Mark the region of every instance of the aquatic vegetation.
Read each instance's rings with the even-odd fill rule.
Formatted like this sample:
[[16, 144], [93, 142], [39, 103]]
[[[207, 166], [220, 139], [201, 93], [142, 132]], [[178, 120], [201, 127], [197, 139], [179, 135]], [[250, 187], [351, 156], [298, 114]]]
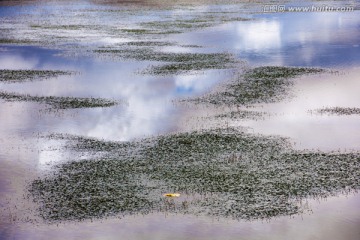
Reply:
[[232, 111], [221, 114], [215, 116], [216, 118], [239, 119], [253, 119], [251, 120], [263, 119], [266, 115], [270, 115], [268, 113], [264, 112], [253, 111], [243, 110], [239, 110], [237, 111]]
[[[299, 201], [311, 197], [324, 197], [339, 193], [359, 189], [360, 185], [360, 153], [348, 153], [293, 150], [287, 139], [273, 136], [254, 135], [228, 128], [175, 134], [126, 143], [109, 142], [68, 135], [55, 135], [51, 136], [69, 140], [68, 145], [71, 149], [84, 152], [89, 151], [102, 151], [106, 153], [102, 158], [68, 162], [58, 165], [46, 176], [33, 181], [28, 187], [33, 198], [39, 205], [39, 212], [45, 221], [51, 222], [120, 216], [128, 214], [145, 214], [159, 211], [176, 212], [242, 219], [259, 219], [294, 214], [304, 211]], [[187, 198], [178, 202], [169, 202], [162, 197], [163, 192], [176, 192]]]
[[102, 26], [84, 25], [79, 25], [72, 24], [68, 25], [30, 25], [31, 28], [40, 29], [58, 30], [83, 30], [85, 29], [90, 30], [95, 29], [93, 30], [101, 29]]
[[174, 30], [180, 33], [193, 30], [214, 26], [225, 22], [246, 21], [252, 20], [253, 19], [238, 17], [233, 17], [227, 13], [215, 12], [210, 13], [206, 14], [203, 13], [199, 15], [193, 14], [189, 19], [177, 18], [173, 18], [165, 20], [159, 21], [155, 21], [143, 22], [139, 25], [146, 28], [158, 31], [166, 31], [170, 30], [174, 31]]
[[229, 84], [221, 91], [215, 92], [199, 98], [184, 100], [185, 101], [189, 101], [197, 103], [208, 103], [218, 105], [224, 104], [231, 105], [247, 105], [259, 103], [271, 103], [280, 101], [287, 97], [293, 82], [288, 79], [305, 74], [314, 74], [323, 72], [323, 69], [313, 68], [280, 67], [274, 66], [265, 66], [263, 67], [259, 67], [252, 69], [240, 74]]
[[0, 69], [0, 82], [12, 82], [10, 83], [17, 82], [32, 81], [39, 80], [43, 80], [45, 79], [57, 77], [63, 75], [70, 75], [76, 73], [71, 71], [48, 70], [18, 70]]
[[110, 100], [101, 98], [85, 98], [67, 97], [45, 96], [35, 96], [24, 94], [20, 94], [4, 92], [0, 92], [0, 99], [3, 99], [7, 101], [19, 101], [32, 102], [36, 102], [49, 105], [54, 109], [65, 109], [84, 108], [107, 107], [114, 106], [118, 102]]
[[104, 53], [117, 54], [120, 58], [131, 59], [142, 61], [148, 61], [171, 62], [182, 63], [191, 62], [195, 62], [200, 61], [198, 62], [207, 61], [210, 57], [210, 59], [226, 61], [235, 60], [231, 58], [231, 54], [225, 53], [180, 53], [162, 52], [158, 52], [148, 48], [128, 48], [124, 49], [101, 49], [95, 50], [95, 52]]
[[132, 46], [138, 46], [143, 47], [141, 46], [150, 47], [157, 46], [155, 47], [168, 46], [174, 46], [175, 44], [171, 42], [161, 41], [131, 41], [133, 42], [128, 42], [123, 44], [123, 45]]
[[335, 107], [327, 107], [325, 108], [308, 111], [311, 113], [320, 114], [337, 115], [359, 115], [360, 113], [360, 108], [353, 108]]
[[163, 41], [130, 41], [132, 42], [127, 42], [120, 45], [128, 46], [145, 47], [155, 47], [172, 46], [177, 46], [191, 48], [202, 48], [202, 46], [196, 45], [179, 45], [175, 42]]
[[23, 39], [7, 38], [0, 38], [0, 44], [34, 44], [38, 42], [31, 40], [27, 39]]
[[169, 29], [173, 30], [175, 29], [180, 33], [185, 31], [186, 30], [201, 28], [208, 27], [212, 25], [205, 20], [201, 21], [190, 21], [192, 20], [184, 21], [180, 21], [182, 20], [174, 21], [172, 18], [171, 20], [165, 21], [159, 21], [145, 22], [141, 24], [142, 26], [153, 29], [162, 29], [160, 30]]
[[135, 29], [122, 29], [121, 31], [126, 33], [138, 35], [143, 34], [150, 34], [148, 35], [157, 34], [161, 34], [165, 35], [170, 34], [176, 34], [181, 33], [180, 31], [172, 30], [161, 31], [157, 30], [149, 29], [144, 29], [139, 28]]
[[236, 66], [240, 61], [235, 59], [231, 54], [225, 53], [181, 53], [159, 52], [154, 51], [148, 48], [142, 49], [137, 48], [133, 49], [126, 48], [128, 49], [99, 49], [94, 52], [101, 53], [105, 53], [125, 59], [132, 59], [140, 61], [146, 61], [169, 62], [168, 64], [152, 66], [142, 71], [143, 74], [147, 74], [162, 75], [186, 73], [186, 72], [202, 70], [213, 69], [227, 69]]
[[161, 75], [182, 74], [194, 71], [197, 71], [213, 69], [228, 69], [234, 67], [235, 67], [235, 63], [230, 60], [226, 62], [220, 62], [215, 59], [207, 59], [206, 61], [178, 63], [167, 64], [158, 66], [153, 66], [149, 68], [142, 72], [142, 73], [146, 74]]

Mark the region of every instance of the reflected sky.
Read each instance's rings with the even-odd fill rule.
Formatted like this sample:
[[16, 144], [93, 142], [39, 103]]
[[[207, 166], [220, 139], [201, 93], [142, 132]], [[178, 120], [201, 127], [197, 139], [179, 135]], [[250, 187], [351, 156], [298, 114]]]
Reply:
[[[2, 133], [18, 132], [27, 135], [34, 132], [46, 133], [51, 132], [70, 133], [110, 140], [124, 141], [181, 130], [179, 123], [188, 110], [175, 106], [171, 100], [179, 98], [196, 96], [204, 93], [221, 81], [232, 76], [226, 71], [205, 71], [199, 74], [176, 75], [163, 77], [138, 74], [153, 62], [117, 61], [86, 56], [66, 57], [61, 50], [31, 46], [0, 46], [0, 67], [4, 69], [48, 69], [71, 70], [79, 73], [69, 76], [62, 76], [55, 79], [23, 83], [0, 83], [0, 90], [25, 94], [82, 97], [100, 97], [118, 100], [121, 104], [112, 108], [96, 109], [68, 110], [59, 114], [45, 113], [46, 106], [30, 103], [9, 103], [1, 100], [0, 118], [2, 123], [0, 129]], [[340, 68], [360, 65], [360, 15], [356, 12], [338, 13], [331, 12], [262, 14], [252, 15], [255, 20], [249, 21], [232, 22], [187, 33], [165, 36], [163, 40], [172, 41], [182, 44], [194, 44], [206, 47], [193, 49], [174, 47], [164, 47], [161, 51], [192, 51], [203, 52], [226, 51], [236, 54], [239, 59], [247, 61], [251, 66], [258, 65], [315, 66]], [[46, 22], [59, 22], [62, 17], [66, 16], [78, 23], [82, 23], [85, 17], [79, 13], [85, 9], [90, 16], [94, 13], [93, 24], [118, 24], [121, 15], [98, 11], [111, 9], [111, 6], [96, 6], [98, 12], [94, 11], [94, 5], [82, 2], [72, 5], [56, 5], [52, 3], [24, 6], [1, 7], [0, 13], [3, 21], [10, 24], [20, 14], [40, 17]], [[287, 118], [280, 120], [275, 117], [264, 122], [251, 122], [246, 125], [265, 133], [290, 135], [294, 139], [300, 139], [306, 124], [299, 130], [293, 131], [297, 122], [288, 114], [290, 109], [302, 109], [298, 116], [303, 116], [305, 122], [312, 118], [306, 115], [307, 108], [313, 108], [309, 104], [299, 107], [298, 102], [293, 103], [281, 107], [275, 104], [265, 108], [281, 109], [281, 114], [286, 114], [291, 127], [280, 129], [275, 123], [284, 122]], [[316, 84], [307, 82], [305, 91], [296, 98], [304, 104], [304, 96], [310, 95], [313, 102], [321, 103], [317, 107], [341, 105], [350, 106], [349, 102], [332, 101], [332, 96], [343, 95], [345, 90], [337, 87], [333, 89], [323, 82], [322, 88], [327, 89], [326, 101], [315, 97], [320, 93], [312, 91]], [[162, 13], [168, 16], [186, 16], [189, 9], [147, 12], [146, 17], [157, 21]], [[199, 12], [232, 10], [221, 5], [217, 6], [194, 7], [192, 11]], [[103, 35], [99, 31], [97, 44], [103, 44], [102, 40], [106, 39], [107, 43], [121, 41], [113, 36]], [[130, 15], [122, 16], [123, 20], [137, 22], [144, 12], [140, 11]], [[96, 36], [95, 32], [83, 40], [91, 42]], [[354, 84], [347, 87], [357, 89], [356, 76], [352, 76]], [[305, 145], [311, 147], [322, 141], [322, 134], [318, 134], [319, 140], [313, 144]], [[351, 101], [355, 106], [359, 99], [355, 98]], [[346, 140], [341, 147], [349, 147]], [[350, 117], [351, 125], [357, 120]], [[309, 143], [314, 142], [308, 139], [303, 141]], [[332, 148], [335, 142], [326, 147]], [[127, 42], [132, 39], [120, 39]], [[352, 140], [351, 147], [355, 145]], [[334, 119], [335, 123], [339, 118]]]
[[[180, 75], [165, 77], [160, 77], [138, 74], [139, 69], [147, 68], [150, 62], [116, 62], [85, 58], [79, 58], [72, 60], [65, 57], [57, 56], [58, 51], [31, 47], [3, 47], [3, 53], [0, 57], [0, 62], [8, 69], [56, 69], [77, 71], [77, 74], [70, 76], [64, 76], [44, 81], [11, 84], [0, 83], [2, 90], [24, 94], [83, 97], [98, 97], [115, 99], [121, 103], [117, 106], [110, 108], [99, 109], [67, 110], [75, 114], [69, 119], [67, 113], [61, 121], [58, 117], [54, 118], [51, 113], [43, 114], [42, 118], [31, 121], [31, 117], [26, 116], [30, 111], [20, 111], [21, 119], [29, 119], [28, 126], [28, 132], [38, 131], [42, 132], [55, 131], [70, 133], [111, 140], [125, 141], [154, 134], [165, 133], [175, 128], [179, 113], [174, 107], [173, 100], [179, 97], [186, 97], [201, 94], [222, 79], [223, 75], [216, 71], [211, 71], [198, 75]], [[18, 105], [20, 110], [35, 104], [25, 103], [7, 103], [2, 101], [3, 106], [0, 111], [4, 121], [12, 125], [12, 127], [2, 123], [3, 131], [17, 127], [11, 113], [15, 111], [14, 105]], [[38, 121], [48, 123], [43, 125]]]
[[312, 207], [315, 213], [291, 217], [279, 217], [270, 221], [257, 221], [247, 222], [243, 221], [210, 219], [203, 217], [199, 217], [177, 214], [171, 214], [167, 215], [161, 214], [153, 214], [142, 216], [129, 216], [122, 219], [107, 219], [103, 221], [68, 223], [46, 226], [37, 226], [35, 227], [31, 224], [24, 224], [21, 229], [17, 229], [15, 225], [5, 225], [3, 235], [10, 239], [27, 239], [26, 236], [32, 236], [28, 239], [72, 239], [76, 240], [85, 239], [121, 239], [131, 239], [135, 240], [154, 239], [161, 240], [170, 239], [183, 240], [187, 239], [210, 240], [224, 239], [231, 240], [280, 240], [329, 239], [333, 240], [338, 239], [357, 240], [360, 233], [358, 226], [360, 222], [359, 212], [360, 194], [345, 196], [328, 198], [326, 202], [319, 202], [315, 200], [311, 200], [305, 204]]
[[[360, 88], [360, 67], [347, 72], [341, 72], [334, 74], [323, 74], [319, 76], [302, 77], [298, 79], [292, 93], [294, 98], [283, 102], [272, 104], [267, 104], [259, 106], [255, 109], [259, 111], [266, 111], [272, 115], [267, 119], [256, 121], [249, 121], [241, 122], [240, 125], [250, 127], [256, 131], [265, 134], [272, 134], [290, 137], [295, 143], [296, 149], [318, 149], [323, 151], [340, 150], [355, 150], [360, 151], [360, 137], [358, 133], [360, 130], [360, 115], [341, 116], [333, 115], [320, 115], [309, 111], [333, 106], [354, 108], [359, 107], [360, 99], [358, 92]], [[232, 123], [236, 125], [240, 123]]]
[[201, 43], [216, 48], [220, 47], [229, 51], [236, 52], [238, 57], [242, 59], [246, 59], [251, 65], [275, 65], [298, 66], [338, 67], [349, 66], [358, 66], [360, 63], [360, 14], [356, 11], [347, 13], [331, 12], [295, 13], [265, 14], [252, 16], [258, 20], [247, 22], [233, 22], [216, 27], [209, 31], [204, 31], [196, 33], [189, 33], [181, 35], [181, 39], [193, 44]]
[[[0, 84], [2, 90], [37, 95], [71, 96], [80, 97], [103, 97], [115, 99], [126, 103], [110, 109], [95, 109], [76, 111], [73, 127], [57, 123], [43, 131], [57, 130], [112, 140], [129, 140], [154, 134], [165, 133], [176, 129], [177, 120], [182, 113], [175, 108], [170, 101], [178, 97], [194, 96], [205, 92], [224, 78], [224, 71], [208, 71], [199, 75], [180, 75], [165, 77], [143, 75], [136, 73], [148, 66], [152, 62], [114, 61], [80, 56], [73, 58], [58, 55], [61, 51], [47, 48], [11, 46], [1, 46], [0, 62], [1, 68], [12, 69], [57, 69], [78, 71], [78, 74], [45, 81], [16, 84]], [[360, 49], [359, 45], [360, 33], [360, 15], [356, 13], [318, 13], [291, 13], [254, 15], [255, 21], [233, 22], [195, 32], [181, 34], [168, 38], [184, 44], [196, 44], [207, 47], [196, 51], [207, 52], [213, 52], [215, 48], [236, 53], [239, 59], [248, 61], [252, 65], [280, 65], [338, 67], [360, 65]], [[183, 14], [184, 10], [173, 11], [173, 14]], [[163, 51], [177, 51], [166, 46]], [[47, 5], [46, 9], [55, 10]], [[49, 114], [43, 118], [52, 118]], [[73, 8], [77, 9], [80, 5]]]

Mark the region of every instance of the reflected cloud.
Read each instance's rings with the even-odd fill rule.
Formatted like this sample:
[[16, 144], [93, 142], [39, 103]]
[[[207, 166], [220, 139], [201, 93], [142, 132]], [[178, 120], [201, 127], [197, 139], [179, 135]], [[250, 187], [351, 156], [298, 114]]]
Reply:
[[263, 111], [270, 112], [273, 116], [268, 119], [257, 121], [253, 121], [241, 122], [242, 126], [252, 127], [254, 131], [264, 134], [274, 134], [289, 137], [296, 142], [297, 149], [319, 149], [325, 151], [351, 149], [360, 150], [360, 135], [357, 133], [360, 132], [359, 115], [345, 116], [327, 116], [309, 113], [309, 110], [314, 110], [326, 107], [359, 107], [360, 99], [358, 92], [360, 85], [359, 78], [360, 68], [350, 70], [345, 75], [327, 74], [313, 76], [303, 77], [298, 80], [293, 92], [297, 95], [291, 101], [262, 105], [257, 111]]
[[254, 20], [248, 21], [231, 22], [199, 32], [181, 34], [173, 38], [189, 44], [202, 45], [223, 49], [230, 52], [236, 52], [239, 58], [247, 61], [254, 65], [275, 65], [298, 66], [314, 66], [329, 67], [355, 65], [360, 64], [360, 48], [357, 47], [359, 42], [360, 36], [359, 26], [360, 20], [360, 15], [356, 12], [339, 13], [335, 12], [328, 13], [324, 12], [291, 13], [271, 14], [261, 14], [253, 16]]
[[38, 62], [38, 60], [34, 58], [29, 59], [25, 59], [21, 56], [17, 55], [7, 54], [7, 52], [0, 54], [0, 68], [3, 69], [13, 69], [11, 70], [20, 69], [33, 69], [37, 66]]
[[281, 26], [279, 22], [270, 20], [272, 21], [258, 21], [246, 23], [247, 24], [241, 23], [235, 25], [237, 41], [235, 44], [235, 49], [241, 49], [245, 51], [250, 51], [261, 52], [265, 51], [269, 49], [280, 48], [282, 47], [281, 40]]
[[211, 72], [213, 71], [207, 71], [209, 72], [205, 75], [183, 75], [175, 76], [174, 79], [176, 87], [176, 91], [179, 93], [191, 94], [203, 92], [207, 90], [216, 83], [222, 80], [224, 80], [224, 76], [217, 73], [217, 75], [212, 75]]
[[[137, 70], [149, 66], [146, 62], [120, 62], [101, 61], [95, 59], [77, 67], [80, 73], [69, 76], [63, 76], [48, 80], [22, 83], [6, 84], [2, 86], [4, 91], [43, 96], [97, 97], [114, 99], [121, 103], [117, 106], [109, 108], [69, 110], [54, 117], [54, 113], [41, 113], [41, 117], [34, 118], [34, 113], [45, 109], [49, 106], [27, 103], [16, 103], [21, 108], [17, 109], [4, 108], [3, 114], [10, 113], [8, 123], [4, 124], [5, 128], [13, 122], [15, 129], [21, 125], [24, 131], [48, 133], [50, 131], [80, 135], [108, 140], [126, 141], [156, 134], [163, 134], [175, 129], [180, 118], [181, 111], [175, 108], [171, 101], [178, 97], [195, 95], [202, 93], [224, 78], [223, 74], [212, 70], [206, 71], [199, 75], [180, 75], [165, 77], [161, 77], [137, 74]], [[48, 67], [52, 68], [71, 69], [75, 66], [71, 61], [67, 64], [48, 52], [37, 51], [35, 47], [27, 50], [38, 53], [38, 60], [33, 62], [24, 56], [15, 58], [27, 65], [43, 68]], [[4, 60], [13, 59], [15, 55], [10, 54]], [[23, 117], [12, 115], [15, 111]], [[41, 161], [46, 163], [44, 155]], [[33, 106], [28, 110], [25, 106]], [[14, 117], [19, 121], [11, 121]]]

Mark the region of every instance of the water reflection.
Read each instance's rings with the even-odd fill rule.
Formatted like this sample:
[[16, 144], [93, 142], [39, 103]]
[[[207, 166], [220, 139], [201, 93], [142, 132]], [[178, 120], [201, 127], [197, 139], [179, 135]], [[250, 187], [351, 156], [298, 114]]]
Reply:
[[358, 227], [360, 223], [359, 212], [360, 194], [347, 197], [336, 197], [330, 198], [325, 202], [319, 203], [315, 201], [308, 201], [314, 210], [314, 214], [291, 217], [280, 217], [269, 222], [256, 221], [250, 222], [241, 222], [229, 220], [223, 220], [211, 219], [204, 217], [196, 217], [184, 215], [174, 215], [154, 214], [143, 216], [126, 217], [122, 219], [113, 219], [91, 222], [68, 223], [48, 226], [39, 225], [35, 227], [30, 224], [26, 224], [20, 229], [16, 229], [15, 225], [5, 225], [3, 235], [10, 239], [26, 239], [27, 236], [31, 236], [31, 239], [69, 239], [120, 239], [132, 239], [136, 240], [149, 239], [176, 239], [180, 240], [187, 239], [199, 239], [210, 240], [214, 239], [245, 240], [265, 239], [270, 240], [284, 240], [293, 239], [297, 240], [310, 239], [342, 239], [353, 240], [358, 239], [360, 233]]
[[360, 99], [358, 92], [360, 88], [359, 76], [360, 72], [360, 68], [355, 68], [344, 73], [336, 74], [324, 74], [320, 76], [304, 77], [297, 80], [293, 93], [294, 97], [289, 101], [259, 106], [256, 110], [269, 112], [273, 115], [265, 120], [240, 122], [241, 126], [246, 126], [251, 127], [257, 132], [285, 136], [289, 137], [296, 142], [295, 146], [299, 149], [320, 149], [324, 151], [328, 151], [341, 149], [354, 150], [360, 150], [360, 136], [356, 133], [360, 132], [359, 115], [343, 116], [333, 116], [313, 114], [308, 111], [328, 107], [359, 107]]
[[206, 44], [209, 46], [222, 48], [232, 52], [237, 52], [239, 57], [247, 60], [254, 65], [272, 65], [305, 66], [337, 67], [342, 66], [356, 66], [360, 64], [360, 50], [359, 46], [360, 32], [359, 24], [360, 22], [360, 15], [356, 12], [338, 13], [334, 12], [294, 13], [269, 14], [253, 15], [256, 21], [234, 22], [228, 23], [218, 27], [213, 28], [209, 31], [182, 34], [180, 38], [190, 44]]
[[[22, 125], [27, 125], [28, 132], [38, 131], [43, 132], [56, 131], [82, 135], [110, 140], [126, 141], [131, 139], [169, 132], [176, 127], [176, 123], [181, 113], [175, 109], [172, 100], [178, 97], [192, 96], [202, 93], [221, 80], [224, 75], [216, 71], [211, 71], [198, 75], [180, 75], [165, 77], [156, 77], [135, 73], [149, 66], [149, 62], [114, 62], [95, 59], [81, 59], [70, 60], [56, 56], [57, 52], [50, 50], [24, 47], [8, 48], [6, 54], [2, 56], [0, 60], [7, 63], [7, 68], [14, 69], [34, 68], [39, 69], [56, 69], [73, 70], [79, 73], [71, 76], [63, 76], [50, 80], [10, 84], [4, 83], [0, 84], [2, 90], [21, 94], [84, 97], [98, 97], [115, 99], [121, 102], [117, 107], [99, 109], [67, 110], [74, 113], [70, 120], [68, 113], [62, 118], [55, 117], [51, 114], [44, 114], [40, 117], [35, 119], [27, 114], [31, 113], [30, 109], [36, 111], [33, 106], [40, 107], [35, 104], [19, 103], [14, 104], [28, 110], [17, 112], [15, 108], [10, 111], [6, 106], [12, 107], [13, 103], [3, 103], [4, 107], [1, 110], [1, 116], [11, 117], [11, 111], [21, 115]], [[10, 127], [3, 124], [1, 128], [5, 130]], [[16, 128], [13, 121], [8, 122]], [[47, 106], [40, 106], [43, 110]]]
[[281, 26], [279, 22], [274, 20], [269, 21], [259, 21], [251, 22], [245, 25], [243, 24], [237, 24], [234, 26], [237, 40], [234, 47], [236, 49], [245, 49], [249, 52], [261, 53], [259, 52], [266, 53], [269, 49], [282, 48], [281, 35]]

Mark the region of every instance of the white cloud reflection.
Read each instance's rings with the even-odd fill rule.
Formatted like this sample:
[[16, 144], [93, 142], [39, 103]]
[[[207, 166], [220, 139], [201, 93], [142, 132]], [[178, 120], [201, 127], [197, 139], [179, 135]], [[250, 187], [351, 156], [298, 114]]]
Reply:
[[235, 49], [241, 49], [247, 51], [253, 51], [260, 52], [268, 49], [281, 48], [281, 26], [279, 22], [274, 20], [268, 21], [259, 21], [251, 22], [244, 24], [236, 24], [235, 27], [237, 40], [235, 44]]
[[5, 53], [2, 53], [0, 56], [0, 69], [13, 69], [11, 70], [20, 69], [33, 69], [38, 64], [38, 60], [33, 58], [29, 59], [24, 59], [22, 56], [9, 54], [5, 51]]

